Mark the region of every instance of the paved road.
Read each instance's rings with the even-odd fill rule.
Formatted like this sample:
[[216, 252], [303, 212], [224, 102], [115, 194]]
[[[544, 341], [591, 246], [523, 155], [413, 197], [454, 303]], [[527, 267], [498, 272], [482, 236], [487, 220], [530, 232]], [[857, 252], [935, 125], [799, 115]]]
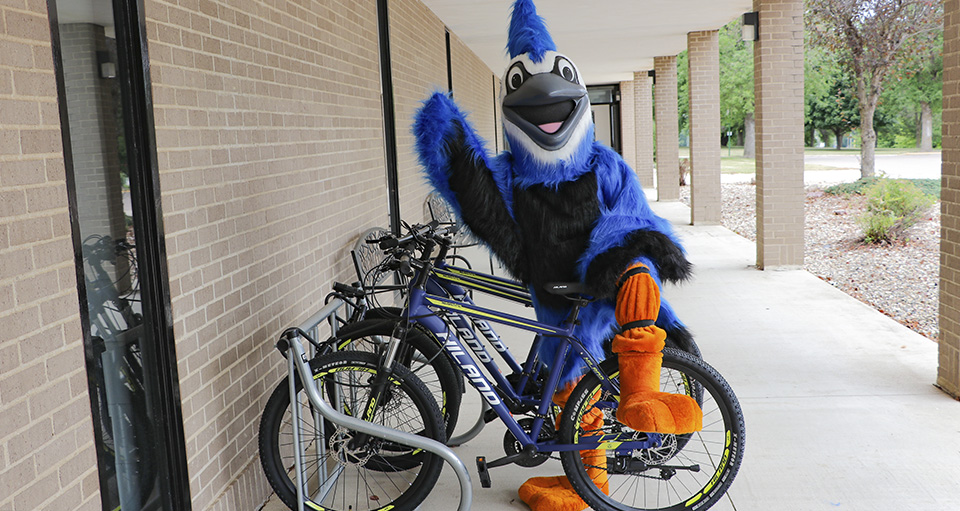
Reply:
[[[939, 179], [941, 171], [941, 152], [913, 152], [900, 154], [877, 154], [875, 166], [878, 174], [882, 173], [889, 177], [920, 179]], [[843, 152], [835, 155], [822, 153], [806, 154], [804, 160], [806, 165], [821, 167], [837, 167], [833, 170], [806, 170], [805, 175], [806, 185], [821, 184], [831, 184], [854, 181], [860, 177], [860, 157], [858, 153]], [[753, 178], [753, 174], [725, 174], [722, 182], [748, 182]]]

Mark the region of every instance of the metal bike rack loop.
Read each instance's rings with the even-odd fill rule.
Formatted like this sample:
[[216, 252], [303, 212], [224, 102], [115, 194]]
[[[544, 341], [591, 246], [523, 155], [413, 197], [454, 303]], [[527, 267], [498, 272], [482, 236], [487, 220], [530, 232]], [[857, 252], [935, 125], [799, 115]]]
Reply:
[[[330, 406], [321, 396], [308, 365], [308, 359], [298, 335], [288, 341], [289, 350], [286, 354], [288, 362], [288, 373], [291, 396], [291, 411], [294, 415], [292, 419], [294, 424], [300, 424], [299, 409], [295, 387], [295, 379], [298, 374], [310, 403], [321, 416], [335, 425], [387, 440], [422, 449], [440, 456], [452, 467], [459, 481], [461, 494], [458, 511], [469, 511], [472, 501], [472, 485], [469, 473], [461, 459], [447, 446], [432, 439], [403, 432], [368, 422], [340, 413]], [[299, 427], [294, 427], [294, 451], [298, 509], [303, 509], [305, 499], [302, 477], [302, 457]], [[335, 299], [300, 326], [300, 330], [307, 332], [315, 330], [321, 322], [331, 317], [345, 302]]]

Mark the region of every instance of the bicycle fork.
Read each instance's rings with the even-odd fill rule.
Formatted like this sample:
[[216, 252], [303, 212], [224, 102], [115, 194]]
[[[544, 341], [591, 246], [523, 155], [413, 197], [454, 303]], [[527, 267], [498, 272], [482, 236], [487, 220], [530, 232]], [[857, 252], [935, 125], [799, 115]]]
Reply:
[[[381, 366], [377, 371], [371, 386], [371, 392], [366, 403], [362, 414], [361, 419], [367, 422], [373, 422], [378, 403], [383, 404], [382, 399], [386, 393], [387, 385], [392, 374], [392, 368], [398, 352], [400, 345], [405, 337], [405, 330], [403, 330], [389, 339], [386, 352], [381, 362]], [[369, 435], [363, 433], [358, 433], [352, 438], [348, 444], [350, 448], [357, 448], [366, 445]]]

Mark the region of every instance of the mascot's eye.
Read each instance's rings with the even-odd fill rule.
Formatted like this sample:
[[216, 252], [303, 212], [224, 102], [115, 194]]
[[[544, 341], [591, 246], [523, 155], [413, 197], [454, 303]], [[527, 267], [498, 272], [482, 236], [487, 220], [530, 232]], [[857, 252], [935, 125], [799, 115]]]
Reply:
[[576, 83], [577, 79], [577, 74], [571, 62], [562, 57], [557, 57], [554, 70], [554, 73], [562, 77], [568, 81]]
[[508, 88], [511, 92], [519, 88], [522, 84], [525, 78], [524, 68], [521, 63], [516, 63], [509, 71], [507, 75], [507, 84]]

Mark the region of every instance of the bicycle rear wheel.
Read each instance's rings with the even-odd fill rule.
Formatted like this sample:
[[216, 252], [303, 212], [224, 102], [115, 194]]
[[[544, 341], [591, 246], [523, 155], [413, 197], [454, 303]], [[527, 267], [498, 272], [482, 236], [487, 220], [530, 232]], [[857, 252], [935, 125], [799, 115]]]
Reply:
[[[742, 413], [735, 395], [719, 373], [702, 361], [684, 352], [668, 348], [664, 351], [661, 391], [693, 396], [699, 403], [704, 414], [702, 430], [688, 435], [661, 435], [661, 443], [648, 449], [628, 450], [606, 449], [605, 467], [595, 461], [588, 465], [578, 451], [562, 452], [561, 457], [564, 470], [574, 489], [593, 509], [602, 511], [707, 509], [720, 499], [734, 479], [742, 460], [744, 444], [744, 427]], [[620, 397], [602, 388], [599, 378], [589, 373], [577, 386], [571, 395], [561, 417], [559, 436], [562, 443], [573, 443], [582, 436], [602, 434], [620, 434], [622, 440], [647, 438], [646, 433], [634, 431], [616, 420], [616, 407]], [[595, 406], [604, 413], [603, 430], [586, 432], [580, 429], [581, 417]], [[616, 382], [619, 375], [617, 359], [609, 359], [601, 364], [601, 370]], [[609, 495], [602, 492], [588, 475], [588, 468], [599, 478], [607, 476], [609, 484]]]
[[[372, 437], [358, 446], [352, 442], [357, 432], [334, 426], [313, 412], [297, 380], [301, 448], [303, 453], [302, 473], [307, 501], [303, 510], [377, 510], [381, 509], [412, 510], [427, 496], [439, 477], [443, 462], [438, 455]], [[267, 479], [282, 501], [291, 509], [296, 509], [293, 428], [288, 382], [279, 384], [269, 399], [261, 420], [259, 434], [260, 457]], [[401, 364], [394, 364], [393, 372], [377, 405], [373, 422], [394, 429], [424, 436], [443, 442], [445, 437], [439, 410], [423, 384]], [[321, 383], [321, 395], [327, 398], [337, 395], [331, 406], [350, 415], [360, 416], [364, 413], [380, 363], [375, 355], [361, 352], [338, 352], [315, 358], [310, 364], [314, 379]], [[340, 392], [330, 392], [333, 386]]]

